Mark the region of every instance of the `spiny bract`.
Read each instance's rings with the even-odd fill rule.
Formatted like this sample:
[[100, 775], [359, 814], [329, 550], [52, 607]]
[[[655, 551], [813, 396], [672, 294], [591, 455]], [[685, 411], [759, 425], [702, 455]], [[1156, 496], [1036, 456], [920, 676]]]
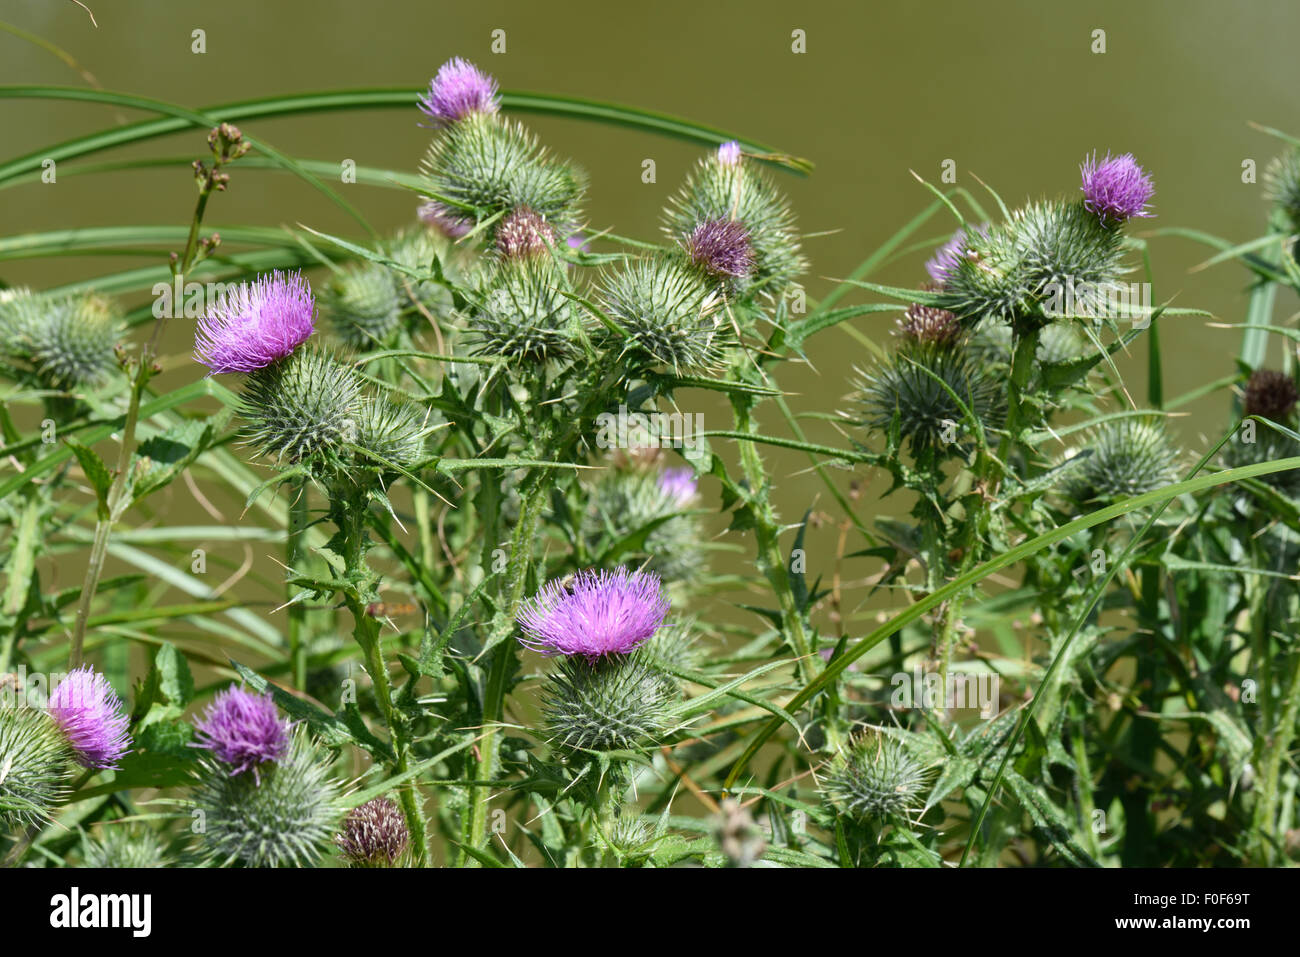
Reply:
[[383, 265], [366, 262], [347, 266], [333, 276], [325, 286], [321, 301], [322, 308], [330, 318], [339, 337], [350, 346], [361, 348], [373, 348], [386, 340], [401, 326], [403, 304], [393, 273]]
[[66, 793], [72, 758], [70, 747], [49, 715], [45, 711], [26, 707], [0, 706], [0, 831], [18, 830], [46, 819], [51, 809]]
[[408, 468], [420, 462], [425, 456], [425, 438], [428, 432], [425, 422], [427, 414], [415, 405], [396, 402], [383, 396], [376, 396], [363, 404], [358, 420], [356, 445], [365, 452], [359, 457], [362, 464], [383, 471], [392, 466]]
[[211, 863], [225, 867], [235, 863], [255, 867], [302, 867], [315, 865], [331, 843], [340, 814], [337, 785], [331, 780], [329, 762], [317, 754], [301, 732], [297, 733], [286, 756], [277, 763], [263, 766], [258, 777], [248, 774], [232, 775], [228, 766], [206, 757], [202, 758], [192, 804], [200, 812], [197, 851]]
[[806, 267], [789, 205], [767, 176], [741, 157], [738, 150], [730, 150], [724, 149], [704, 158], [689, 177], [666, 211], [666, 231], [675, 242], [690, 247], [693, 234], [703, 224], [720, 221], [739, 223], [745, 229], [747, 250], [745, 274], [734, 277], [742, 294], [752, 292], [775, 300], [792, 291]]
[[599, 751], [626, 750], [653, 743], [668, 728], [670, 707], [677, 694], [675, 682], [667, 675], [647, 662], [643, 656], [634, 653], [627, 656], [611, 656], [593, 661], [578, 657], [560, 659], [556, 673], [548, 679], [543, 710], [545, 727], [555, 742], [568, 748]]
[[1104, 424], [1093, 431], [1089, 447], [1077, 456], [1078, 461], [1069, 469], [1065, 483], [1066, 495], [1080, 503], [1113, 500], [1146, 493], [1166, 486], [1177, 480], [1175, 466], [1177, 454], [1170, 444], [1163, 425], [1155, 420], [1129, 418]]
[[897, 420], [900, 440], [906, 440], [914, 457], [930, 451], [957, 452], [961, 446], [959, 439], [969, 439], [974, 430], [954, 396], [958, 397], [985, 429], [998, 428], [1005, 414], [1004, 395], [997, 380], [987, 374], [961, 350], [930, 348], [910, 348], [902, 350], [862, 374], [859, 391], [865, 414], [864, 425], [888, 434]]
[[560, 291], [568, 286], [559, 266], [549, 256], [504, 260], [482, 274], [473, 303], [466, 312], [465, 321], [476, 344], [475, 352], [519, 363], [561, 359], [570, 355], [581, 333], [581, 317], [573, 302]]
[[532, 134], [519, 124], [503, 120], [492, 114], [472, 113], [434, 138], [422, 167], [429, 193], [458, 216], [483, 219], [524, 205], [552, 224], [578, 224], [581, 220], [581, 204], [586, 185], [585, 175], [569, 164], [550, 157]]
[[89, 868], [159, 868], [168, 866], [167, 857], [157, 832], [144, 827], [136, 827], [124, 824], [105, 826], [99, 839], [87, 838], [83, 854], [85, 866]]
[[94, 386], [102, 383], [117, 366], [115, 349], [121, 329], [121, 315], [115, 304], [104, 296], [89, 295], [81, 297], [52, 300], [46, 297], [17, 298], [9, 305], [13, 332], [17, 335], [6, 347], [28, 359], [38, 379], [50, 388], [65, 389]]
[[266, 455], [296, 463], [322, 453], [338, 453], [345, 444], [355, 441], [362, 400], [360, 381], [354, 370], [321, 351], [303, 348], [265, 368], [250, 374], [241, 401], [241, 412], [249, 422], [249, 439]]
[[611, 348], [618, 349], [652, 364], [665, 366], [674, 371], [703, 371], [718, 365], [730, 330], [717, 292], [699, 273], [673, 258], [658, 256], [633, 262], [606, 278], [601, 298], [605, 310], [626, 335], [621, 345], [613, 332], [604, 332], [602, 340]]
[[882, 733], [871, 732], [862, 736], [845, 751], [835, 758], [822, 784], [822, 792], [840, 812], [854, 818], [877, 820], [913, 814], [919, 809], [921, 799], [930, 781], [932, 770], [908, 750], [903, 743]]
[[643, 556], [647, 561], [646, 567], [670, 583], [693, 578], [701, 569], [703, 562], [701, 543], [702, 532], [695, 516], [681, 513], [691, 507], [690, 502], [681, 500], [665, 482], [665, 474], [636, 470], [610, 470], [593, 487], [583, 531], [593, 555], [646, 529], [643, 547], [619, 553], [620, 562]]
[[968, 236], [965, 251], [946, 274], [937, 304], [971, 325], [986, 318], [1015, 325], [1037, 325], [1071, 316], [1106, 316], [1117, 298], [1122, 265], [1123, 233], [1107, 227], [1080, 203], [1036, 202], [1013, 212], [1007, 221]]

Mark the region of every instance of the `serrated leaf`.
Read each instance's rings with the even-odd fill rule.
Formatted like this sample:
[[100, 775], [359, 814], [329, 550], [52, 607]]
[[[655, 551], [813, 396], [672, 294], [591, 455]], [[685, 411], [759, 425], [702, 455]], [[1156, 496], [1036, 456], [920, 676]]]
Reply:
[[102, 520], [109, 518], [108, 495], [113, 483], [113, 476], [100, 457], [91, 448], [75, 438], [65, 438], [64, 443], [71, 449], [95, 493], [98, 505], [97, 516]]

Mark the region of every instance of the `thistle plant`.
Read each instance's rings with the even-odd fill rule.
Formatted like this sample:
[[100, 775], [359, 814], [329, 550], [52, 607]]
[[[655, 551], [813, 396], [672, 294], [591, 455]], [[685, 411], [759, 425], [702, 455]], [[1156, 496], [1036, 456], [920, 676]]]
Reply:
[[[1300, 614], [1300, 440], [1294, 335], [1269, 320], [1278, 288], [1294, 289], [1300, 165], [1292, 148], [1268, 168], [1268, 230], [1260, 240], [1214, 244], [1255, 278], [1240, 358], [1218, 384], [1167, 397], [1159, 366], [1173, 330], [1206, 314], [1149, 300], [1151, 272], [1156, 174], [1132, 155], [1095, 151], [1056, 175], [1060, 194], [1009, 204], [998, 193], [927, 187], [934, 200], [840, 282], [815, 265], [841, 224], [797, 219], [782, 178], [812, 166], [767, 145], [618, 105], [504, 92], [483, 68], [457, 57], [405, 91], [313, 94], [274, 105], [281, 112], [378, 103], [400, 107], [428, 141], [403, 170], [365, 170], [360, 179], [416, 192], [401, 222], [369, 223], [370, 198], [225, 122], [211, 129], [187, 224], [117, 232], [139, 253], [166, 239], [169, 309], [141, 270], [0, 290], [0, 375], [5, 383], [0, 523], [0, 857], [14, 865], [419, 868], [429, 866], [1188, 866], [1283, 863], [1299, 821], [1291, 760], [1300, 714], [1300, 664], [1289, 637]], [[584, 172], [519, 120], [518, 112], [616, 120], [643, 135], [673, 131], [698, 150], [648, 236], [623, 236]], [[231, 253], [203, 226], [213, 197], [272, 166], [305, 182], [323, 202], [265, 228], [230, 227]], [[1231, 413], [1222, 438], [1173, 414], [1217, 393]], [[94, 250], [96, 238], [18, 235], [6, 248]], [[177, 317], [194, 321], [192, 355], [163, 355]], [[0, 169], [0, 186], [37, 169], [23, 156]], [[322, 230], [327, 203], [350, 218], [337, 236]], [[178, 499], [211, 517], [180, 524]], [[129, 126], [78, 149], [140, 136]], [[857, 367], [852, 378], [825, 368], [827, 355]]]

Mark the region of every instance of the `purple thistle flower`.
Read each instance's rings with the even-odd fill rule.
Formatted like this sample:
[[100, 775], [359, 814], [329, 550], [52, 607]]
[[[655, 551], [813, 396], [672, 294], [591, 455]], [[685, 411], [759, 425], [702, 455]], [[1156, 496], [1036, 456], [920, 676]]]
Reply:
[[966, 239], [965, 231], [959, 228], [947, 242], [937, 249], [933, 257], [925, 263], [925, 269], [933, 281], [941, 285], [951, 277], [965, 251]]
[[219, 693], [196, 725], [198, 740], [196, 746], [209, 750], [222, 762], [232, 766], [231, 776], [251, 770], [257, 775], [257, 765], [282, 758], [288, 749], [290, 724], [280, 718], [272, 698], [268, 694], [256, 695], [234, 685]]
[[685, 468], [667, 468], [659, 475], [657, 484], [662, 493], [679, 508], [685, 507], [692, 503], [698, 494], [698, 485], [693, 469]]
[[753, 268], [754, 262], [748, 231], [742, 223], [728, 220], [710, 220], [697, 225], [687, 242], [687, 251], [693, 262], [712, 274], [739, 277], [747, 276]]
[[219, 300], [198, 323], [194, 357], [214, 373], [253, 372], [289, 355], [313, 334], [314, 328], [315, 302], [309, 285], [299, 273], [286, 274], [275, 270], [270, 276], [263, 275], [254, 282], [226, 288]]
[[127, 730], [129, 722], [120, 699], [104, 676], [95, 672], [90, 666], [83, 666], [68, 674], [52, 691], [48, 700], [49, 712], [74, 749], [78, 763], [89, 769], [115, 769], [121, 757], [128, 752], [131, 740]]
[[1113, 158], [1108, 154], [1099, 164], [1095, 153], [1081, 164], [1082, 190], [1085, 195], [1085, 206], [1105, 223], [1117, 223], [1131, 218], [1152, 216], [1144, 209], [1155, 191], [1151, 178], [1138, 164], [1131, 153]]
[[336, 843], [344, 857], [357, 866], [388, 866], [394, 864], [409, 845], [409, 829], [398, 807], [387, 798], [381, 797], [371, 800], [352, 810], [346, 817], [341, 832], [336, 838]]
[[583, 570], [570, 579], [550, 581], [537, 595], [525, 602], [517, 620], [524, 632], [521, 643], [546, 655], [582, 655], [592, 662], [604, 656], [629, 653], [653, 635], [662, 624], [669, 609], [669, 601], [662, 593], [660, 579], [654, 574], [621, 568], [614, 571]]
[[427, 92], [419, 101], [419, 108], [434, 121], [436, 126], [444, 126], [460, 120], [471, 113], [496, 113], [499, 108], [498, 88], [495, 80], [464, 59], [456, 56], [440, 67]]
[[718, 147], [717, 154], [717, 160], [721, 165], [729, 167], [739, 165], [742, 158], [742, 154], [740, 146], [738, 142], [733, 140], [722, 144]]

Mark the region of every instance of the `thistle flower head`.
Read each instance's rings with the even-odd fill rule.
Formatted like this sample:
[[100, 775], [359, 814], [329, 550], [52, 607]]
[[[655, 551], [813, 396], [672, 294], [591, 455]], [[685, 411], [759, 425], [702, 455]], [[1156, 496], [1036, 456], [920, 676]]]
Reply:
[[456, 210], [435, 200], [427, 200], [421, 204], [418, 210], [418, 217], [425, 224], [437, 229], [450, 239], [459, 239], [468, 234], [475, 225], [473, 219], [465, 216]]
[[85, 866], [89, 868], [159, 868], [167, 866], [166, 854], [157, 834], [151, 829], [123, 824], [106, 826], [99, 840], [87, 839], [83, 855]]
[[822, 792], [841, 813], [857, 819], [885, 819], [913, 814], [930, 781], [932, 770], [902, 742], [878, 732], [870, 732], [860, 738], [834, 760], [822, 786]]
[[536, 595], [525, 603], [517, 618], [523, 632], [521, 643], [546, 655], [581, 656], [591, 661], [612, 655], [627, 655], [649, 638], [662, 624], [669, 609], [669, 602], [662, 592], [660, 579], [654, 574], [620, 568], [612, 572], [584, 570], [569, 579], [551, 581]]
[[236, 775], [252, 770], [257, 777], [259, 765], [282, 759], [289, 746], [290, 724], [280, 717], [270, 694], [255, 694], [235, 685], [218, 694], [196, 726], [197, 738], [196, 745], [211, 752], [217, 760], [230, 767], [229, 774]]
[[1245, 415], [1258, 415], [1280, 423], [1286, 422], [1295, 408], [1300, 395], [1295, 380], [1289, 375], [1281, 371], [1260, 369], [1252, 372], [1244, 390], [1243, 408]]
[[716, 259], [714, 268], [723, 267], [737, 296], [759, 296], [775, 302], [797, 287], [797, 278], [806, 268], [790, 207], [770, 179], [762, 171], [742, 162], [738, 145], [725, 143], [717, 152], [703, 159], [666, 209], [665, 230], [672, 240], [692, 250], [694, 233], [704, 224], [735, 222], [745, 229], [745, 247], [739, 244], [739, 233], [732, 227], [713, 226], [703, 232], [696, 245], [707, 262]]
[[560, 662], [556, 673], [549, 676], [544, 693], [543, 722], [553, 741], [568, 748], [592, 751], [629, 750], [654, 742], [669, 725], [669, 707], [678, 694], [675, 682], [667, 675], [649, 664], [638, 654], [588, 661], [568, 657]]
[[362, 456], [361, 464], [382, 471], [393, 465], [403, 468], [414, 466], [425, 457], [425, 438], [429, 431], [425, 424], [427, 414], [415, 405], [398, 403], [383, 396], [377, 396], [363, 405], [357, 424], [357, 445], [371, 455]]
[[421, 279], [397, 270], [391, 272], [403, 309], [411, 302], [417, 302], [436, 317], [442, 318], [450, 315], [453, 300], [449, 291], [432, 280], [433, 266], [436, 259], [450, 278], [459, 278], [450, 246], [444, 238], [430, 230], [421, 228], [401, 231], [384, 245], [388, 253], [397, 264], [418, 273], [429, 275], [430, 279]]
[[63, 732], [73, 750], [75, 759], [84, 767], [94, 769], [117, 768], [119, 759], [128, 752], [131, 741], [128, 731], [129, 722], [121, 701], [105, 677], [85, 665], [68, 674], [51, 692], [48, 702], [51, 717]]
[[557, 242], [556, 231], [544, 218], [524, 205], [513, 210], [496, 226], [495, 245], [498, 253], [505, 258], [518, 258], [537, 255], [546, 255]]
[[1079, 461], [1070, 468], [1064, 487], [1065, 493], [1077, 503], [1103, 502], [1138, 495], [1164, 487], [1177, 480], [1175, 465], [1178, 456], [1159, 420], [1130, 418], [1104, 424], [1094, 430], [1088, 450], [1075, 457]]
[[459, 57], [454, 57], [441, 66], [430, 84], [428, 91], [419, 100], [419, 109], [433, 120], [435, 126], [443, 126], [457, 122], [472, 113], [493, 114], [499, 110], [500, 103], [496, 81], [469, 62]]
[[476, 353], [499, 357], [514, 363], [535, 363], [564, 358], [572, 352], [582, 319], [572, 300], [561, 292], [568, 287], [562, 270], [553, 258], [535, 256], [499, 260], [494, 268], [484, 274], [464, 318], [476, 345]]
[[338, 453], [356, 438], [358, 417], [362, 409], [361, 384], [354, 370], [322, 352], [307, 347], [250, 375], [241, 398], [241, 413], [249, 422], [249, 439], [264, 454], [295, 463], [323, 454]]
[[72, 754], [69, 744], [48, 713], [38, 709], [23, 707], [0, 707], [0, 767], [4, 772], [0, 777], [0, 833], [19, 830], [47, 819], [51, 810], [65, 795], [70, 774]]
[[911, 343], [941, 347], [947, 347], [955, 344], [961, 336], [961, 326], [954, 314], [944, 309], [913, 303], [908, 307], [898, 325], [898, 333]]
[[399, 808], [388, 798], [380, 797], [370, 800], [349, 812], [335, 841], [340, 852], [352, 867], [363, 868], [392, 867], [409, 847], [410, 839], [408, 827]]
[[939, 454], [960, 452], [963, 446], [958, 437], [970, 438], [972, 427], [962, 409], [963, 404], [986, 429], [999, 426], [1005, 413], [1004, 395], [999, 383], [961, 350], [917, 347], [901, 350], [862, 374], [858, 389], [865, 414], [861, 424], [889, 435], [897, 424], [899, 439], [907, 442], [914, 458], [932, 451]]
[[582, 222], [581, 206], [586, 186], [586, 176], [574, 166], [550, 156], [534, 135], [517, 123], [501, 122], [492, 117], [472, 115], [433, 138], [421, 168], [430, 195], [446, 209], [433, 208], [440, 216], [472, 222], [526, 207], [553, 225]]
[[608, 347], [620, 346], [623, 351], [651, 365], [663, 365], [675, 370], [706, 370], [719, 364], [729, 328], [721, 309], [722, 302], [715, 287], [687, 265], [667, 257], [659, 256], [635, 261], [606, 279], [601, 297], [604, 308], [626, 335], [626, 339], [605, 333], [602, 342]]
[[329, 316], [339, 337], [350, 346], [356, 348], [371, 348], [387, 339], [400, 327], [403, 305], [392, 271], [377, 263], [365, 262], [346, 266], [330, 278], [322, 298], [323, 311]]
[[299, 273], [286, 274], [275, 270], [270, 276], [261, 276], [254, 282], [226, 288], [209, 314], [198, 321], [195, 358], [214, 373], [255, 372], [291, 354], [314, 332], [315, 301], [309, 286]]
[[743, 224], [730, 220], [709, 220], [698, 225], [691, 233], [686, 244], [686, 250], [691, 261], [712, 275], [737, 278], [749, 275], [754, 265], [753, 253], [750, 247], [748, 232]]
[[960, 320], [975, 323], [986, 319], [1017, 325], [1040, 326], [1065, 316], [1056, 300], [1067, 301], [1065, 290], [1069, 288], [1073, 316], [1105, 316], [1122, 274], [1123, 237], [1080, 203], [1034, 202], [1013, 212], [1007, 221], [966, 237], [965, 252], [955, 259], [955, 264], [945, 272], [938, 305], [954, 313]]
[[115, 349], [122, 328], [121, 313], [113, 301], [101, 295], [91, 294], [50, 302], [42, 319], [28, 327], [25, 347], [37, 376], [51, 388], [66, 389], [101, 384], [117, 365]]
[[229, 766], [209, 756], [201, 759], [193, 796], [194, 810], [201, 811], [207, 828], [199, 835], [201, 857], [220, 867], [238, 863], [249, 867], [308, 867], [316, 864], [329, 846], [340, 815], [337, 784], [331, 779], [329, 759], [320, 755], [300, 731], [293, 736], [287, 751], [279, 761], [265, 765], [258, 775], [231, 775]]
[[1151, 178], [1137, 163], [1132, 154], [1113, 157], [1108, 153], [1104, 160], [1098, 161], [1095, 152], [1080, 165], [1085, 206], [1107, 224], [1117, 224], [1134, 217], [1148, 217], [1153, 215], [1145, 209], [1154, 191]]
[[1270, 161], [1264, 172], [1265, 195], [1268, 200], [1276, 204], [1286, 214], [1293, 224], [1300, 222], [1300, 146], [1293, 146], [1288, 152]]

